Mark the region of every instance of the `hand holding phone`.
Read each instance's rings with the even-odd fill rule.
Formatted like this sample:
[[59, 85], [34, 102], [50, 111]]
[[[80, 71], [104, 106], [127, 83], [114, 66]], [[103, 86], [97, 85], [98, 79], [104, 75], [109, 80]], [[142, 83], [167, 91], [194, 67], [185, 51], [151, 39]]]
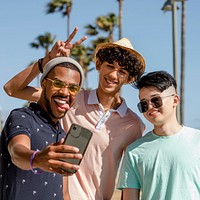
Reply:
[[[69, 132], [68, 132], [63, 144], [64, 144], [76, 147], [79, 149], [79, 153], [81, 153], [83, 157], [91, 138], [93, 133], [89, 130], [77, 124], [72, 124], [70, 128]], [[80, 165], [82, 159], [62, 159], [62, 160], [72, 164]], [[76, 171], [77, 170], [68, 169], [66, 170], [70, 173], [75, 173]]]

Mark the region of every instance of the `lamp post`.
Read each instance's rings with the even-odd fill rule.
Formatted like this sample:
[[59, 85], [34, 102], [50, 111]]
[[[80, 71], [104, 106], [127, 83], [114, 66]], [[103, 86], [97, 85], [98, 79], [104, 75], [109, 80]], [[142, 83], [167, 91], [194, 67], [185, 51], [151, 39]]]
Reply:
[[[179, 87], [178, 70], [178, 64], [177, 41], [177, 16], [176, 12], [178, 8], [176, 2], [176, 0], [167, 0], [164, 4], [162, 8], [162, 9], [164, 12], [168, 11], [172, 11], [172, 35], [173, 41], [172, 39], [173, 51], [173, 75], [177, 83], [177, 89], [179, 92]], [[180, 109], [178, 105], [177, 110], [177, 118], [179, 122], [180, 120]]]

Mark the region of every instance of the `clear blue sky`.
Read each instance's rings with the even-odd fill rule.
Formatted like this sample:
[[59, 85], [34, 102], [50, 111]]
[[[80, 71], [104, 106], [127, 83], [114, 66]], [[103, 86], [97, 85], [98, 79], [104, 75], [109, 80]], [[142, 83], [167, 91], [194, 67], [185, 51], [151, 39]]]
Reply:
[[[0, 38], [1, 42], [0, 49], [0, 86], [0, 105], [1, 117], [5, 118], [12, 109], [23, 105], [25, 101], [9, 97], [5, 93], [2, 86], [13, 76], [18, 72], [25, 68], [32, 61], [44, 56], [44, 51], [41, 49], [38, 50], [30, 48], [30, 43], [39, 35], [49, 32], [57, 36], [57, 40], [66, 40], [66, 18], [63, 18], [60, 13], [45, 15], [45, 7], [49, 0], [34, 0], [30, 1], [22, 0], [20, 1], [1, 1], [0, 12]], [[146, 72], [163, 69], [173, 74], [172, 47], [172, 12], [164, 13], [160, 10], [166, 0], [157, 0], [153, 1], [147, 0], [123, 0], [123, 37], [129, 38], [133, 44], [134, 48], [140, 52], [145, 57], [147, 65]], [[186, 3], [186, 65], [185, 76], [185, 125], [191, 126], [196, 128], [200, 128], [200, 107], [199, 103], [200, 93], [198, 88], [200, 87], [199, 79], [200, 69], [199, 63], [200, 51], [200, 0], [188, 0]], [[73, 6], [71, 14], [71, 32], [75, 26], [79, 26], [79, 32], [74, 40], [81, 38], [85, 33], [84, 26], [90, 23], [92, 24], [99, 15], [106, 15], [111, 12], [118, 13], [118, 5], [117, 0], [83, 0], [79, 1], [73, 1]], [[144, 119], [142, 115], [138, 113], [136, 105], [138, 101], [138, 91], [128, 86], [124, 86], [122, 92], [122, 96], [126, 99], [129, 106], [140, 116]], [[179, 9], [177, 12], [178, 36], [178, 66], [180, 66], [180, 40], [181, 12]], [[97, 73], [94, 71], [89, 74], [89, 87], [94, 88], [97, 86]], [[119, 39], [117, 30], [114, 35], [115, 40]], [[148, 129], [152, 127], [144, 120], [147, 125]], [[31, 85], [36, 85], [35, 80]], [[181, 7], [180, 1], [177, 6]]]

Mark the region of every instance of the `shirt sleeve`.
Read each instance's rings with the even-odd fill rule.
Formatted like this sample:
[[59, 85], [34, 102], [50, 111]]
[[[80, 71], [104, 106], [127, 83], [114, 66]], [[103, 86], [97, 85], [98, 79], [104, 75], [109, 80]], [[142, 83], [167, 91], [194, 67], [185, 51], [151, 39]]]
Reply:
[[28, 113], [17, 110], [15, 110], [11, 112], [6, 122], [5, 126], [5, 130], [6, 144], [8, 144], [11, 139], [15, 136], [20, 134], [24, 134], [30, 137], [30, 133], [31, 123], [30, 124], [31, 119], [30, 115]]
[[123, 190], [125, 188], [134, 188], [139, 189], [141, 188], [140, 183], [138, 177], [138, 172], [135, 161], [133, 157], [131, 151], [130, 153], [128, 149], [126, 149], [122, 162], [121, 168], [119, 172], [119, 177], [117, 185], [117, 189]]

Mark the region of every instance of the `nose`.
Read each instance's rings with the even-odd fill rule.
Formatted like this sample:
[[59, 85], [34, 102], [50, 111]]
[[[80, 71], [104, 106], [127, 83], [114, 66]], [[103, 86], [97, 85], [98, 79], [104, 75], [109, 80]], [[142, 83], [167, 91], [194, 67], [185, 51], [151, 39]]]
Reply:
[[66, 85], [65, 87], [60, 88], [59, 93], [60, 93], [65, 96], [69, 96], [71, 94], [69, 89]]
[[154, 102], [153, 104], [150, 100], [148, 103], [148, 110], [152, 108], [155, 108]]
[[113, 69], [109, 74], [113, 77], [117, 78], [119, 76], [119, 72], [118, 69]]

